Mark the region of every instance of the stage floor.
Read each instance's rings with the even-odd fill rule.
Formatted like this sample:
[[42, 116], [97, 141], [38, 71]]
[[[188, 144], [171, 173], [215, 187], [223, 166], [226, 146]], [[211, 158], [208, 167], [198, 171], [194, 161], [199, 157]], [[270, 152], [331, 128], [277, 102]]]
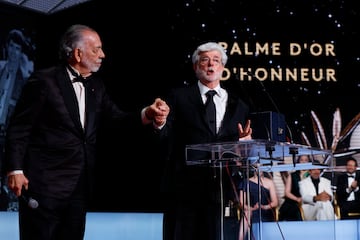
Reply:
[[[85, 235], [85, 240], [162, 240], [162, 226], [163, 214], [159, 213], [88, 213], [87, 218], [87, 223]], [[18, 225], [18, 216], [17, 212], [0, 212], [0, 240], [19, 240]]]
[[314, 221], [292, 222], [265, 222], [260, 225], [254, 226], [255, 231], [254, 232], [256, 240], [325, 240], [360, 240], [360, 220], [336, 220], [332, 221]]
[[[162, 227], [163, 213], [96, 213], [92, 212], [87, 214], [87, 223], [85, 236], [85, 240], [143, 240], [162, 240], [163, 225]], [[360, 240], [360, 220], [336, 220], [332, 221], [315, 221], [293, 222], [266, 222], [253, 226], [253, 239], [260, 240], [343, 240]], [[18, 216], [17, 212], [0, 212], [0, 240], [19, 240], [18, 227]]]

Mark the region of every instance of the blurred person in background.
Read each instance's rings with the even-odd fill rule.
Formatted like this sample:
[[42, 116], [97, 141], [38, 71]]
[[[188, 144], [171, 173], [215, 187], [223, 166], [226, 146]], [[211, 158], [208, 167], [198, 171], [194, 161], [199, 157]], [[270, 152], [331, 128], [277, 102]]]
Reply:
[[[338, 176], [337, 180], [336, 191], [337, 202], [340, 208], [340, 213], [341, 219], [353, 219], [360, 218], [360, 192], [359, 188], [360, 174], [357, 170], [358, 165], [356, 160], [351, 157], [346, 160], [346, 172]], [[355, 214], [348, 214], [350, 213], [357, 213]]]
[[[326, 178], [321, 176], [321, 168], [314, 168], [309, 170], [310, 176], [304, 179], [299, 182], [300, 193], [302, 197], [302, 207], [304, 215], [304, 220], [308, 221], [315, 220], [335, 220], [335, 214], [333, 204], [333, 192], [331, 186], [331, 181]], [[318, 161], [314, 159], [313, 163], [318, 163]]]
[[[266, 222], [271, 222], [276, 220], [276, 215], [275, 210], [278, 205], [278, 201], [275, 184], [271, 178], [271, 174], [262, 172], [260, 174], [260, 179], [258, 176], [258, 172], [250, 172], [250, 178], [244, 178], [244, 180], [240, 182], [239, 187], [239, 196], [241, 211], [241, 217], [239, 229], [239, 240], [248, 239], [248, 234], [250, 234], [252, 229], [251, 227], [253, 223]], [[258, 188], [260, 183], [260, 189]], [[258, 200], [261, 199], [261, 202]]]
[[[279, 221], [302, 221], [303, 219], [301, 206], [302, 202], [302, 198], [300, 192], [299, 186], [299, 182], [310, 175], [307, 169], [301, 169], [290, 173], [286, 178], [285, 187], [285, 199], [280, 208], [279, 209]], [[311, 162], [309, 155], [302, 155], [298, 156], [297, 163], [307, 163]]]

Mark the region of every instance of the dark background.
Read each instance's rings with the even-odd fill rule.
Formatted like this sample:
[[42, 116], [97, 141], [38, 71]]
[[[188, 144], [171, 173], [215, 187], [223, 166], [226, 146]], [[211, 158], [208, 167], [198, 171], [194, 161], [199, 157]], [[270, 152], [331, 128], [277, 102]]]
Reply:
[[[322, 122], [329, 144], [332, 140], [332, 117], [336, 107], [340, 108], [343, 128], [360, 112], [358, 101], [360, 81], [358, 70], [360, 66], [359, 29], [359, 8], [354, 5], [355, 1], [324, 0], [314, 1], [300, 0], [290, 1], [280, 0], [240, 1], [221, 0], [187, 1], [175, 0], [164, 3], [157, 1], [134, 1], [123, 4], [122, 2], [94, 0], [50, 15], [43, 14], [0, 3], [0, 36], [4, 36], [11, 28], [21, 28], [26, 30], [36, 46], [36, 50], [34, 54], [35, 68], [46, 67], [57, 63], [57, 50], [60, 37], [67, 27], [76, 23], [86, 24], [97, 30], [102, 38], [106, 59], [100, 71], [104, 78], [110, 94], [122, 109], [131, 111], [151, 103], [155, 97], [164, 96], [171, 87], [190, 83], [196, 80], [191, 67], [191, 55], [197, 45], [206, 41], [247, 42], [278, 42], [285, 44], [290, 42], [311, 43], [316, 42], [325, 43], [332, 42], [336, 47], [336, 57], [321, 57], [315, 58], [305, 54], [297, 58], [268, 56], [255, 57], [244, 56], [230, 57], [229, 64], [237, 66], [264, 67], [335, 67], [337, 82], [320, 81], [296, 82], [263, 81], [261, 86], [258, 81], [240, 82], [236, 76], [231, 76], [227, 83], [240, 93], [255, 112], [268, 111], [278, 111], [284, 114], [288, 128], [287, 135], [291, 135], [294, 142], [302, 144], [300, 133], [305, 132], [313, 146], [317, 148], [312, 125], [310, 111], [315, 111]], [[155, 142], [144, 139], [140, 133], [128, 132], [120, 126], [109, 126], [101, 132], [99, 176], [101, 186], [98, 193], [99, 210], [112, 211], [158, 211], [161, 207], [162, 196], [159, 191], [162, 162], [158, 156], [159, 151]], [[346, 148], [348, 143], [344, 141], [340, 148]]]

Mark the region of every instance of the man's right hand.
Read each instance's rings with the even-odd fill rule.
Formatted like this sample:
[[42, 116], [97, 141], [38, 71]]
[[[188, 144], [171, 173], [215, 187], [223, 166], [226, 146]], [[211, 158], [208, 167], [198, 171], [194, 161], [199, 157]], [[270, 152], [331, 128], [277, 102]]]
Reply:
[[29, 182], [28, 180], [25, 176], [25, 175], [21, 173], [16, 173], [18, 174], [12, 174], [8, 175], [8, 186], [15, 194], [15, 195], [19, 197], [21, 194], [22, 188], [24, 185], [24, 187], [27, 191]]

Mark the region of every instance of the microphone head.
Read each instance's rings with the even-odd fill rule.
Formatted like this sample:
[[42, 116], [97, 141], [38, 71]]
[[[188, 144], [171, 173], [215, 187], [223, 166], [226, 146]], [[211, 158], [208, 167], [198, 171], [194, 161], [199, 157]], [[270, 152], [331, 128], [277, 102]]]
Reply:
[[39, 205], [38, 201], [32, 198], [29, 198], [28, 205], [30, 208], [35, 209], [39, 206]]

